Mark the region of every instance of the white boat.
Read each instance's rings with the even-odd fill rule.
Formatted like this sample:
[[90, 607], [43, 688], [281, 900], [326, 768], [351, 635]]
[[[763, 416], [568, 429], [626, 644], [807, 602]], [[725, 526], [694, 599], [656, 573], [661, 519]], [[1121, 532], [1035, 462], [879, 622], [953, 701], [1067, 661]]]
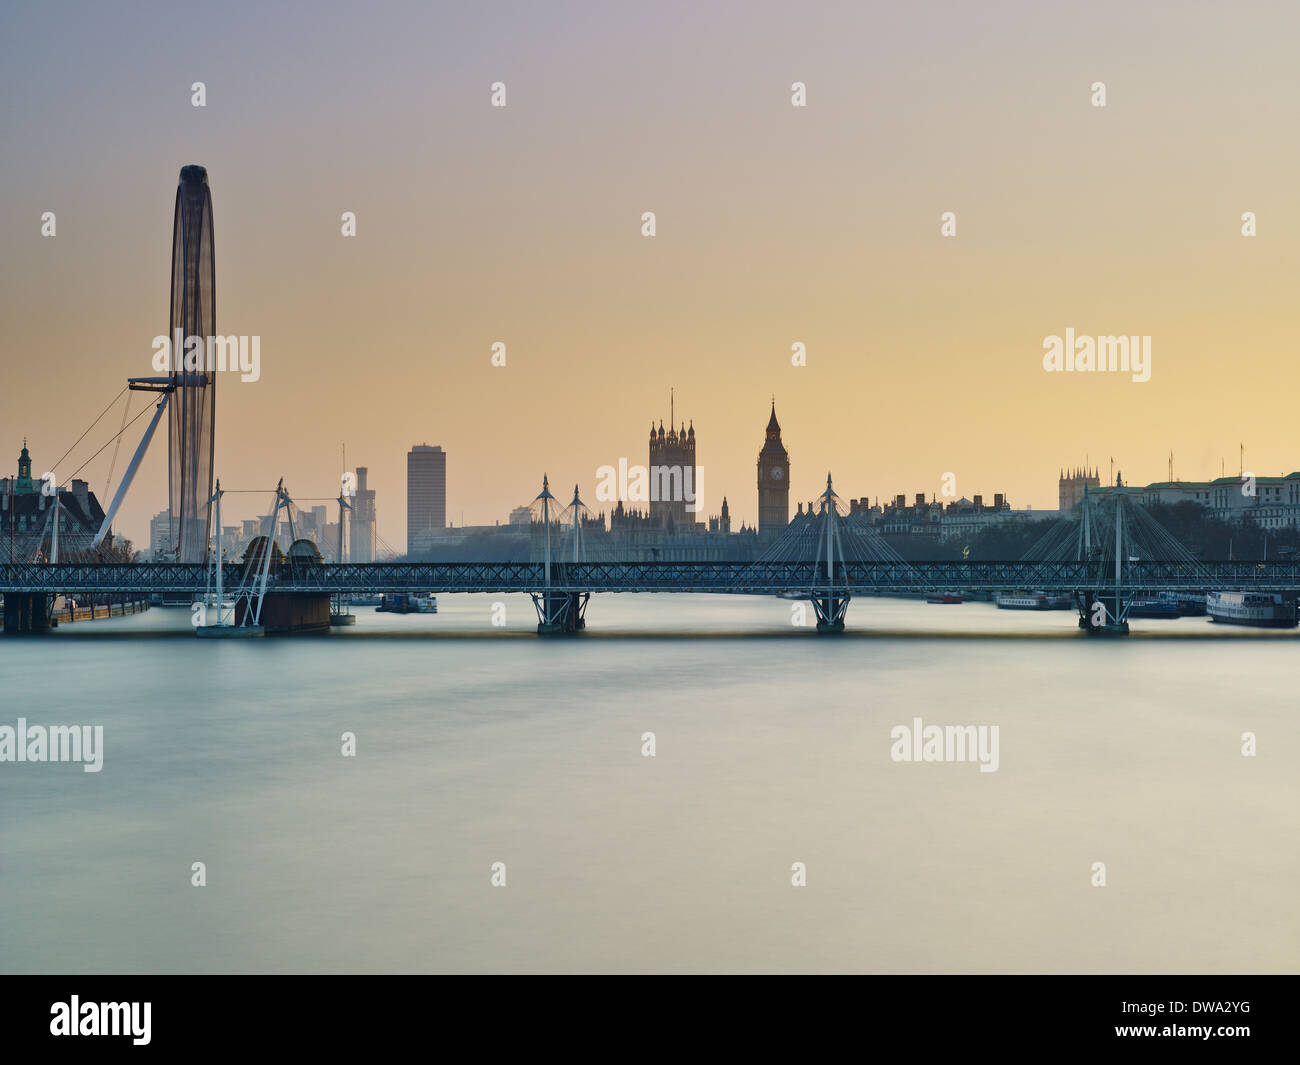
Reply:
[[1284, 628], [1297, 626], [1296, 603], [1284, 601], [1279, 593], [1212, 591], [1206, 594], [1207, 614], [1213, 622], [1257, 627]]
[[997, 595], [996, 602], [999, 609], [1033, 610], [1045, 610], [1052, 609], [1052, 605], [1047, 595], [1043, 593], [1005, 593]]

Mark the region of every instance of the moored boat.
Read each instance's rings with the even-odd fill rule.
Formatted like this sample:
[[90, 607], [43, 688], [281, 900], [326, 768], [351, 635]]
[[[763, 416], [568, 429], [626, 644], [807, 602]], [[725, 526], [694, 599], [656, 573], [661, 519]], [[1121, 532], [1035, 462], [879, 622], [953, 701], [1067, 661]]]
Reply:
[[1206, 594], [1206, 611], [1212, 622], [1258, 627], [1281, 628], [1297, 627], [1297, 614], [1295, 601], [1287, 602], [1279, 593], [1212, 591]]
[[1177, 597], [1169, 593], [1161, 593], [1156, 595], [1136, 598], [1131, 602], [1127, 615], [1132, 618], [1163, 619], [1172, 619], [1184, 616], [1182, 607]]
[[1035, 610], [1045, 610], [1052, 609], [1049, 597], [1043, 593], [1006, 593], [998, 595], [996, 601], [999, 609]]
[[403, 614], [412, 613], [437, 613], [437, 599], [432, 593], [422, 597], [415, 593], [391, 593], [382, 596], [380, 605], [376, 608], [377, 612], [399, 613]]

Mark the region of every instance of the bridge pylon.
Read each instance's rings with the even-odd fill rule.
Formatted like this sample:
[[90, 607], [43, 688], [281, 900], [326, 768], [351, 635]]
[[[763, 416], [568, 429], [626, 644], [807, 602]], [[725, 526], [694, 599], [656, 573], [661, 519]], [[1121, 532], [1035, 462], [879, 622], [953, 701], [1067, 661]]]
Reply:
[[[843, 633], [845, 626], [845, 616], [850, 598], [844, 554], [840, 537], [837, 504], [838, 496], [833, 492], [831, 475], [828, 471], [826, 491], [820, 496], [823, 525], [815, 568], [816, 578], [823, 583], [813, 585], [810, 596], [817, 620], [816, 628], [819, 634]], [[840, 580], [837, 584], [837, 556]]]
[[[549, 490], [548, 478], [544, 475], [542, 491], [533, 502], [539, 508], [544, 529], [544, 583], [542, 589], [529, 592], [538, 615], [538, 635], [573, 635], [585, 628], [585, 610], [590, 597], [590, 592], [553, 587], [558, 579], [562, 584], [566, 576], [562, 566], [552, 560], [552, 504], [557, 502]], [[574, 538], [573, 563], [581, 562], [581, 517], [586, 508], [580, 499], [576, 484], [574, 498], [570, 505]]]
[[[1128, 613], [1134, 597], [1131, 591], [1126, 595], [1122, 579], [1125, 553], [1124, 530], [1124, 502], [1122, 477], [1117, 476], [1114, 490], [1115, 516], [1113, 550], [1113, 586], [1108, 589], [1101, 585], [1097, 589], [1075, 592], [1080, 611], [1079, 628], [1091, 636], [1106, 637], [1129, 636]], [[1091, 561], [1092, 550], [1093, 526], [1097, 524], [1092, 501], [1085, 486], [1079, 544], [1079, 561]]]

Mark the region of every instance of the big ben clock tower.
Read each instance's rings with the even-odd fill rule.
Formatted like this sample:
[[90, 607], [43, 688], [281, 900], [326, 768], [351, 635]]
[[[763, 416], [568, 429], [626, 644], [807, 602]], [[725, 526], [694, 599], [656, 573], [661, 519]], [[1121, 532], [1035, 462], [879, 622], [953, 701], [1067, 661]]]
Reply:
[[758, 531], [760, 542], [770, 542], [780, 536], [789, 523], [789, 456], [781, 441], [781, 430], [775, 414], [774, 402], [767, 427], [765, 443], [758, 456], [757, 473], [759, 510]]

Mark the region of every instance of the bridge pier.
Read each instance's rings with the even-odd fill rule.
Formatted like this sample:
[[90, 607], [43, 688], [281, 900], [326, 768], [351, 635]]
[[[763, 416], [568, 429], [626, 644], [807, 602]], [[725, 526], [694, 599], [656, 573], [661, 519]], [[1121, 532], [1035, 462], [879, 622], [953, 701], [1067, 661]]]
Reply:
[[546, 590], [539, 593], [530, 593], [538, 615], [537, 635], [571, 635], [585, 629], [585, 610], [591, 593]]
[[1090, 636], [1099, 637], [1116, 637], [1129, 635], [1129, 626], [1127, 620], [1121, 620], [1123, 616], [1123, 600], [1114, 594], [1100, 595], [1094, 592], [1075, 592], [1080, 615], [1078, 626]]
[[[266, 635], [284, 635], [328, 632], [330, 627], [330, 596], [324, 593], [289, 593], [267, 592], [264, 597], [261, 615], [261, 627]], [[234, 623], [236, 627], [243, 626], [247, 614], [253, 607], [248, 599], [240, 599], [236, 605]]]
[[6, 635], [21, 634], [42, 634], [48, 632], [51, 600], [51, 595], [47, 593], [6, 593], [4, 597], [4, 615], [3, 630]]
[[842, 595], [831, 595], [822, 596], [814, 595], [812, 601], [817, 619], [816, 629], [819, 634], [843, 633], [845, 626], [844, 620], [850, 597], [846, 594]]

